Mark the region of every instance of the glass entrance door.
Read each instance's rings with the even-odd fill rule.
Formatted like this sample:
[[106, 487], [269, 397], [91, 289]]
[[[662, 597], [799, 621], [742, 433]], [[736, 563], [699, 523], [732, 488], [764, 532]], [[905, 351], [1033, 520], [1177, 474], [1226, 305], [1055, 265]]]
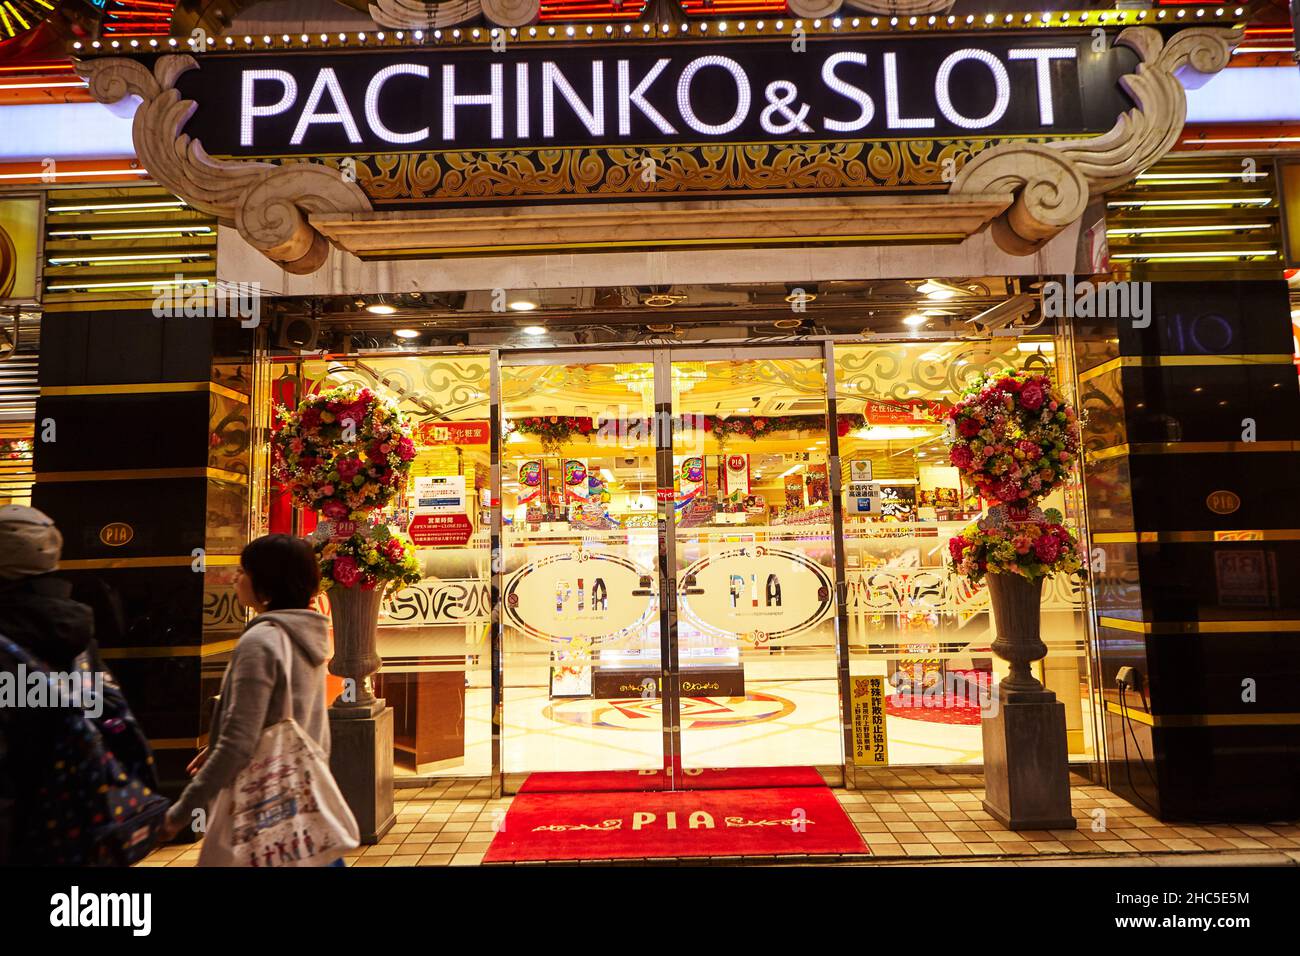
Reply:
[[568, 362], [548, 357], [501, 362], [501, 573], [502, 679], [501, 764], [504, 774], [618, 771], [657, 775], [666, 763], [660, 693], [662, 670], [660, 596], [662, 589], [656, 513], [656, 446], [653, 432], [655, 376], [650, 352], [604, 361]]
[[528, 787], [568, 789], [603, 784], [599, 778], [549, 776], [572, 773], [636, 774], [639, 788], [682, 788], [703, 769], [843, 764], [835, 630], [834, 548], [827, 452], [827, 387], [821, 349], [782, 349], [778, 355], [748, 349], [696, 352], [663, 349], [584, 355], [503, 357], [500, 362], [501, 640], [501, 767], [510, 790], [535, 773]]
[[675, 639], [680, 670], [680, 753], [682, 770], [843, 764], [837, 661], [833, 522], [828, 454], [826, 369], [819, 350], [804, 355], [785, 347], [776, 354], [738, 348], [729, 353], [674, 354], [671, 364], [675, 490], [675, 572], [678, 600]]

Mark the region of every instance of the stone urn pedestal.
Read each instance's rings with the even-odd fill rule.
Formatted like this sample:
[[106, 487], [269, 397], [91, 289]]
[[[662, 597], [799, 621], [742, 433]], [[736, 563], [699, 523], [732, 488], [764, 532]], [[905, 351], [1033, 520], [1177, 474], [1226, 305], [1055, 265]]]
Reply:
[[1032, 674], [1030, 664], [1045, 657], [1048, 651], [1040, 636], [1042, 578], [1033, 582], [1016, 573], [996, 573], [986, 576], [997, 637], [991, 646], [994, 653], [1010, 664], [1010, 674], [996, 685], [982, 721], [986, 795], [983, 802], [984, 810], [1009, 830], [1075, 829], [1077, 823], [1071, 814], [1065, 708]]
[[374, 697], [372, 679], [382, 663], [376, 649], [376, 629], [383, 592], [381, 588], [366, 590], [359, 587], [344, 588], [336, 585], [328, 591], [334, 638], [334, 655], [329, 664], [329, 672], [344, 679], [344, 690], [329, 708], [331, 742], [330, 769], [358, 823], [362, 843], [374, 844], [395, 824], [393, 785], [393, 713], [383, 699]]

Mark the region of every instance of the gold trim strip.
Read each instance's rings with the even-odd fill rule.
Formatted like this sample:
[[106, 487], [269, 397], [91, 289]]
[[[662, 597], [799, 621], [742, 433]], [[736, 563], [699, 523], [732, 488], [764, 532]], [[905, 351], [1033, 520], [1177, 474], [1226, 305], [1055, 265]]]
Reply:
[[1078, 381], [1082, 383], [1122, 367], [1190, 367], [1292, 364], [1295, 357], [1284, 354], [1255, 354], [1238, 353], [1230, 354], [1195, 356], [1162, 355], [1120, 356], [1078, 374]]
[[132, 647], [99, 649], [100, 657], [107, 659], [138, 659], [184, 657], [211, 657], [233, 650], [239, 639], [235, 638], [203, 645], [179, 645], [148, 647]]
[[1107, 447], [1094, 451], [1089, 451], [1085, 453], [1085, 461], [1088, 463], [1094, 463], [1128, 455], [1128, 444], [1122, 444], [1120, 445]]
[[[1106, 532], [1093, 534], [1090, 539], [1095, 543], [1195, 543], [1199, 542], [1228, 543], [1266, 541], [1289, 541], [1300, 540], [1300, 529], [1226, 529], [1218, 531], [1154, 531], [1132, 532]], [[1234, 534], [1249, 535], [1239, 538], [1226, 537]]]
[[246, 403], [250, 402], [248, 396], [220, 384], [211, 382], [156, 382], [154, 383], [134, 383], [106, 385], [45, 386], [40, 388], [39, 393], [42, 397], [138, 394], [157, 394], [210, 391]]
[[247, 477], [231, 471], [215, 468], [198, 467], [194, 468], [144, 469], [97, 471], [38, 472], [35, 476], [35, 482], [59, 482], [168, 479], [209, 478], [243, 484], [247, 483]]
[[1185, 442], [1127, 443], [1087, 452], [1085, 458], [1089, 462], [1097, 462], [1124, 455], [1227, 453], [1250, 452], [1275, 453], [1300, 451], [1300, 441], [1261, 441], [1257, 442], [1221, 441], [1217, 442]]
[[1097, 619], [1100, 626], [1138, 633], [1155, 634], [1236, 633], [1300, 632], [1300, 620], [1191, 621], [1161, 622], [1148, 622], [1101, 616]]
[[148, 742], [152, 750], [201, 749], [208, 745], [209, 735], [205, 734], [198, 738], [148, 738]]
[[1177, 728], [1186, 727], [1235, 726], [1292, 726], [1300, 724], [1300, 713], [1222, 714], [1187, 714], [1153, 715], [1130, 708], [1121, 708], [1117, 703], [1107, 701], [1106, 711], [1121, 717], [1126, 716], [1147, 726]]
[[[66, 570], [103, 569], [149, 567], [178, 567], [191, 565], [195, 558], [190, 555], [177, 555], [173, 556], [117, 557], [109, 558], [60, 560], [59, 569]], [[204, 561], [207, 566], [223, 567], [234, 566], [239, 563], [239, 557], [235, 555], [205, 555]]]
[[1126, 716], [1139, 723], [1145, 724], [1147, 726], [1154, 726], [1154, 720], [1153, 716], [1143, 711], [1140, 711], [1133, 708], [1122, 708], [1116, 703], [1107, 700], [1106, 705], [1106, 709], [1108, 713], [1112, 713], [1122, 717]]

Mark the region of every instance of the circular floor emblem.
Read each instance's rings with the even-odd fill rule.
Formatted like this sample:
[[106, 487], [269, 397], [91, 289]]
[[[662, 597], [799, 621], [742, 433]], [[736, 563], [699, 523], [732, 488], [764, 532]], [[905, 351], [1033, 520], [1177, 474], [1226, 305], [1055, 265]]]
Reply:
[[[661, 716], [661, 700], [633, 698], [609, 700], [557, 700], [543, 708], [543, 716], [558, 723], [589, 728], [659, 731]], [[717, 729], [749, 725], [779, 719], [794, 712], [797, 706], [788, 699], [767, 693], [753, 692], [742, 698], [681, 698], [682, 730]]]

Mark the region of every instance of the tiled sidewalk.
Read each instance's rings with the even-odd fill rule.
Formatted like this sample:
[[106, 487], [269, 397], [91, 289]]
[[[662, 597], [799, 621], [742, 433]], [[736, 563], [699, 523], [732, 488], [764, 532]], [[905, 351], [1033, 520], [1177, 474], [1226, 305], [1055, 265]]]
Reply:
[[[981, 809], [982, 780], [968, 775], [949, 777], [936, 774], [875, 777], [878, 788], [833, 791], [871, 849], [872, 856], [818, 858], [816, 862], [893, 863], [944, 862], [1065, 863], [1103, 858], [1114, 863], [1157, 855], [1196, 854], [1199, 865], [1207, 853], [1231, 856], [1253, 854], [1254, 862], [1300, 862], [1300, 824], [1293, 822], [1264, 825], [1168, 825], [1102, 788], [1074, 777], [1071, 797], [1078, 830], [1007, 831]], [[479, 865], [512, 798], [491, 799], [487, 780], [454, 780], [425, 788], [397, 790], [397, 823], [378, 845], [363, 847], [348, 856], [350, 866], [430, 866]], [[140, 866], [193, 866], [198, 856], [197, 845], [157, 849]], [[748, 862], [813, 862], [815, 858], [754, 859]]]

